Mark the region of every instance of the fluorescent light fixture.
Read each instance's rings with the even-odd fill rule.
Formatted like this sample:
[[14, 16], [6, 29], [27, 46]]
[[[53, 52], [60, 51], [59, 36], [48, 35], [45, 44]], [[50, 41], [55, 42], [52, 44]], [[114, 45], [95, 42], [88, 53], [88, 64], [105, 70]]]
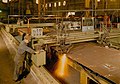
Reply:
[[49, 7], [53, 6], [51, 4], [51, 3], [49, 3]]
[[58, 2], [58, 6], [61, 6], [61, 2]]
[[57, 5], [56, 1], [54, 4], [54, 7], [58, 6]]
[[[4, 3], [8, 3], [8, 0], [3, 0], [1, 1]], [[12, 0], [9, 0], [10, 1]]]
[[66, 1], [64, 1], [63, 4], [64, 7], [66, 5]]
[[99, 2], [100, 2], [100, 0], [96, 0]]
[[3, 3], [7, 3], [7, 0], [2, 0]]
[[38, 0], [36, 0], [36, 4], [38, 4]]

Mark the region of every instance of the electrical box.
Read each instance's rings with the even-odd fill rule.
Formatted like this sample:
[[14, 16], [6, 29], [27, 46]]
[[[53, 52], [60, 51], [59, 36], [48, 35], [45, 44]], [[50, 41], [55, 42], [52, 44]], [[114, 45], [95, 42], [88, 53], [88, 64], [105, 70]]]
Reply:
[[32, 56], [32, 60], [35, 65], [38, 66], [38, 67], [46, 64], [46, 52], [44, 50], [40, 50], [40, 53], [36, 54], [33, 54]]
[[82, 17], [82, 32], [94, 32], [94, 17]]

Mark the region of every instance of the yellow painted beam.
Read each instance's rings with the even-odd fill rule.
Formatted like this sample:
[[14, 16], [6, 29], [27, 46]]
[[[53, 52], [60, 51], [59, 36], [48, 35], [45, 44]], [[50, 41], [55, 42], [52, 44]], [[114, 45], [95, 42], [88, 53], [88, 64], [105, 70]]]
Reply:
[[[88, 9], [90, 8], [90, 0], [85, 0], [85, 8]], [[86, 11], [85, 17], [89, 17], [90, 13], [90, 11]]]
[[90, 8], [90, 0], [85, 0], [85, 8]]
[[84, 70], [81, 70], [80, 73], [80, 84], [87, 84], [87, 75]]

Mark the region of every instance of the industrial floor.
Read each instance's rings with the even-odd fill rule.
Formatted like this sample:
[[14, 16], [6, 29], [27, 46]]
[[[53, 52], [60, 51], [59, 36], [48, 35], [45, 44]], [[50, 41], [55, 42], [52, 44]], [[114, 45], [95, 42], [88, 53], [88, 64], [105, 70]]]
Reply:
[[[1, 32], [0, 30], [0, 84], [14, 84], [18, 84], [18, 81], [17, 83], [14, 81], [13, 80], [14, 64], [14, 62], [10, 53], [9, 52], [9, 51], [2, 37]], [[26, 78], [22, 79], [20, 84], [36, 84], [36, 82], [32, 76], [30, 75], [32, 74], [28, 74]]]
[[0, 84], [16, 84], [13, 80], [13, 75], [14, 67], [14, 63], [12, 59], [13, 58], [9, 58], [11, 57], [8, 49], [7, 48], [7, 47], [0, 34]]

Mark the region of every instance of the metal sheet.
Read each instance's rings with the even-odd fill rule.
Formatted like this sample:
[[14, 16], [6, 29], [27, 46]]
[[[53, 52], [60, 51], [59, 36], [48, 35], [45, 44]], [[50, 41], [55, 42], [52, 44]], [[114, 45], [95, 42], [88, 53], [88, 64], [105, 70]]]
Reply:
[[101, 47], [95, 44], [91, 43], [83, 43], [76, 45], [68, 54], [67, 56], [86, 66], [87, 67], [103, 76], [114, 82], [118, 84], [120, 83], [120, 51], [115, 49], [106, 47], [105, 49], [105, 47]]

